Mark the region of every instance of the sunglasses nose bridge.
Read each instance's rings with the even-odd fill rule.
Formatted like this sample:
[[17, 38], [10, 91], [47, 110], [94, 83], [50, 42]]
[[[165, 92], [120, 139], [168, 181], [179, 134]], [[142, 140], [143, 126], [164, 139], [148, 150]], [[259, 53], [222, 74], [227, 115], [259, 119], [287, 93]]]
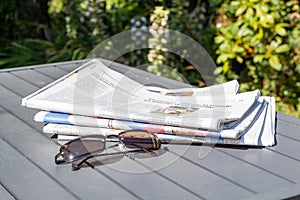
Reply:
[[[119, 142], [123, 145], [129, 148], [135, 148], [140, 147], [138, 148], [143, 148], [151, 150], [156, 150], [160, 149], [161, 145], [161, 143], [159, 139], [154, 135], [150, 133], [147, 132], [148, 137], [145, 137], [145, 135], [142, 136], [144, 137], [139, 137], [138, 133], [136, 136], [132, 131], [130, 136], [126, 136], [126, 131], [125, 134], [121, 134], [119, 137]], [[145, 134], [144, 132], [142, 133]]]

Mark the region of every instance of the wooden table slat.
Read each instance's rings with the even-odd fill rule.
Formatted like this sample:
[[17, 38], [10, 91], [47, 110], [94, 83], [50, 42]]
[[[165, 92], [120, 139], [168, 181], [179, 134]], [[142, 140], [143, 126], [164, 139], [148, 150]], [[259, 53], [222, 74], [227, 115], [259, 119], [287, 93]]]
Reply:
[[23, 80], [27, 81], [38, 87], [42, 87], [53, 81], [54, 80], [50, 78], [32, 69], [33, 70], [22, 70], [14, 72], [12, 74]]
[[[29, 199], [38, 199], [43, 196], [45, 200], [46, 199], [54, 199], [59, 198], [72, 199], [76, 199], [73, 194], [63, 188], [54, 181], [56, 180], [50, 178], [42, 171], [29, 160], [13, 148], [6, 142], [2, 139], [0, 139], [0, 152], [5, 152], [5, 154], [1, 154], [0, 163], [0, 172], [1, 180], [6, 183], [6, 187], [13, 191], [16, 198]], [[35, 192], [26, 192], [31, 190], [34, 188]], [[0, 127], [1, 132], [5, 133], [2, 127]]]
[[66, 73], [67, 72], [61, 69], [62, 68], [54, 67], [42, 67], [44, 68], [40, 68], [34, 69], [34, 70], [46, 76], [51, 78], [51, 79], [55, 80], [65, 75]]
[[3, 200], [14, 200], [16, 199], [15, 195], [11, 193], [2, 185], [1, 186], [1, 181], [0, 183], [0, 198]]
[[[207, 147], [206, 149], [202, 149], [202, 147], [192, 146], [186, 152], [184, 157], [190, 161], [204, 168], [212, 171], [212, 172], [229, 180], [256, 193], [260, 193], [264, 191], [272, 190], [275, 188], [284, 186], [294, 183], [290, 180], [287, 180], [275, 174], [258, 167], [250, 164], [228, 154], [222, 153], [222, 147]], [[180, 147], [173, 147], [174, 151], [177, 152], [179, 151]], [[261, 149], [257, 149], [257, 154], [260, 154]], [[248, 150], [236, 150], [243, 152]], [[253, 174], [259, 174], [259, 176], [253, 176]]]
[[0, 85], [4, 86], [13, 92], [24, 97], [27, 95], [32, 93], [39, 89], [39, 88], [35, 86], [27, 81], [21, 79], [11, 74], [13, 73], [4, 72], [6, 73], [0, 73]]
[[285, 121], [278, 120], [276, 130], [277, 134], [279, 134], [284, 137], [287, 137], [300, 142], [300, 126], [290, 123], [289, 123]]
[[299, 162], [295, 160], [282, 155], [268, 149], [263, 149], [259, 150], [262, 152], [258, 152], [255, 150], [249, 149], [242, 152], [241, 151], [237, 151], [233, 149], [225, 149], [221, 151], [223, 151], [228, 154], [240, 159], [248, 163], [277, 175], [289, 181], [298, 182], [300, 181], [300, 176], [299, 172], [300, 164]]
[[281, 113], [277, 113], [277, 117], [280, 121], [284, 121], [294, 125], [300, 126], [300, 122], [299, 118], [295, 118], [291, 116], [286, 115]]

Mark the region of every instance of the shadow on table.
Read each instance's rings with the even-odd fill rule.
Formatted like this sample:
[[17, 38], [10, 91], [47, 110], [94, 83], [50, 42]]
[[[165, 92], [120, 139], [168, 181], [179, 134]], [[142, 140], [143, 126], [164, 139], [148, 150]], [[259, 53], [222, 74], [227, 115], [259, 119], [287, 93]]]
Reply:
[[[140, 152], [128, 153], [124, 154], [122, 153], [113, 155], [109, 155], [101, 157], [94, 157], [88, 160], [88, 163], [83, 163], [80, 167], [80, 168], [93, 167], [108, 165], [118, 162], [124, 158], [125, 157], [127, 157], [133, 160], [138, 159], [147, 159], [161, 156], [169, 151], [168, 147], [164, 147], [160, 149], [155, 151], [145, 152]], [[201, 146], [203, 145], [214, 148], [222, 148], [239, 150], [258, 149], [262, 149], [265, 147], [259, 146], [255, 146], [235, 145], [230, 145], [226, 144], [226, 145], [221, 144], [217, 144], [213, 146], [212, 145], [204, 144], [201, 145], [197, 144], [191, 144], [191, 146]], [[80, 161], [79, 161], [72, 163], [73, 168]], [[171, 144], [174, 145], [185, 145], [183, 144]]]
[[[123, 153], [111, 155], [103, 156], [100, 157], [96, 156], [88, 160], [87, 161], [87, 162], [80, 165], [80, 168], [92, 167], [93, 168], [99, 166], [107, 165], [112, 164], [121, 160], [125, 157], [127, 157], [133, 160], [138, 159], [146, 159], [151, 158], [158, 157], [164, 154], [168, 151], [168, 148], [165, 147], [155, 151], [143, 152], [145, 151], [130, 153]], [[72, 163], [72, 168], [76, 170], [80, 169], [79, 168], [76, 168], [76, 166], [82, 160], [77, 161]]]

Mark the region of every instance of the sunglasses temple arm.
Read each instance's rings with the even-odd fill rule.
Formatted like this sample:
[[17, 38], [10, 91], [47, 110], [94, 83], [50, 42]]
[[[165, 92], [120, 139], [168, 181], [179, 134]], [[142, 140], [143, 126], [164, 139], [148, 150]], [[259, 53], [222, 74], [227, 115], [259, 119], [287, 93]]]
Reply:
[[108, 149], [113, 148], [118, 146], [118, 144], [116, 144], [112, 145], [105, 148]]
[[87, 160], [93, 157], [91, 156], [89, 157], [88, 158], [88, 159], [84, 159], [84, 160], [77, 164], [76, 165], [73, 161], [72, 166], [72, 171], [76, 171], [76, 170], [80, 169], [81, 165], [84, 163], [93, 169], [94, 169], [94, 167], [91, 163], [90, 164]]

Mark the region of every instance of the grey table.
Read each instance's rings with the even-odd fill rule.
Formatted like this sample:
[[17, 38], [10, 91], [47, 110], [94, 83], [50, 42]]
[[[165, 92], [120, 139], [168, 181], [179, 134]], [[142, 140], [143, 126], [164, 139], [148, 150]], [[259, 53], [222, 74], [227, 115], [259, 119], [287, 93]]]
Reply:
[[[288, 197], [295, 197], [300, 195], [300, 120], [278, 113], [277, 114], [276, 136], [278, 144], [274, 147], [266, 148], [252, 148], [216, 147], [180, 145], [168, 145], [169, 150], [162, 155], [151, 158], [137, 158], [133, 160], [125, 156], [117, 161], [98, 166], [94, 169], [90, 168], [85, 168], [78, 171], [71, 171], [70, 165], [56, 166], [54, 162], [54, 156], [58, 151], [60, 143], [52, 140], [42, 132], [42, 124], [33, 122], [33, 115], [38, 111], [21, 106], [21, 98], [31, 93], [78, 67], [83, 61], [68, 62], [11, 69], [0, 71], [0, 199], [105, 199], [109, 198], [118, 199], [256, 199], [280, 199]], [[145, 81], [153, 82], [158, 78], [153, 75], [148, 75], [138, 71], [132, 74], [132, 78], [141, 79]], [[112, 67], [119, 71], [126, 72], [128, 67], [117, 64]], [[176, 86], [176, 81], [165, 82], [172, 86]]]

